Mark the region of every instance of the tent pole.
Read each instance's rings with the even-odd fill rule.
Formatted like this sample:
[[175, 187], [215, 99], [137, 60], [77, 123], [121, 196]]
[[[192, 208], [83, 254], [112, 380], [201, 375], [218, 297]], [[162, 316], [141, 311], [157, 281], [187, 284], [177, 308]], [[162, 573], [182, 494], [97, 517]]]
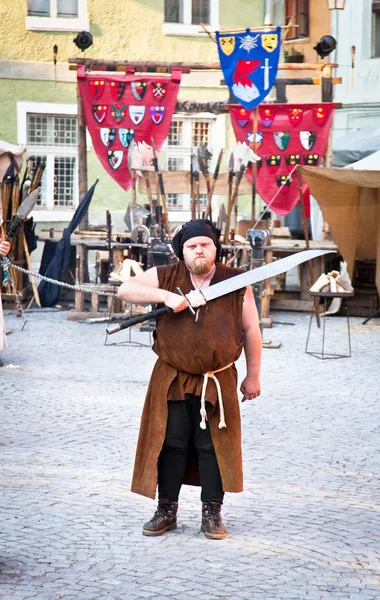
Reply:
[[[307, 224], [305, 207], [301, 176], [300, 172], [300, 168], [298, 165], [297, 170], [297, 177], [299, 192], [301, 209], [305, 240], [306, 244], [306, 249], [309, 250], [310, 248], [310, 243]], [[315, 296], [313, 304], [317, 322], [318, 328], [320, 328], [319, 300], [320, 299]], [[310, 278], [310, 285], [313, 285], [315, 279], [313, 266], [312, 261], [308, 261]]]

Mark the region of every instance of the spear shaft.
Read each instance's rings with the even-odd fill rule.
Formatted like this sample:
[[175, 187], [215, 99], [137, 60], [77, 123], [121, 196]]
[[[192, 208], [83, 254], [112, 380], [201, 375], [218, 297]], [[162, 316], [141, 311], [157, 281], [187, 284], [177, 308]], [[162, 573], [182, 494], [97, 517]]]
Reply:
[[154, 140], [152, 137], [151, 139], [153, 154], [153, 165], [157, 174], [160, 192], [162, 200], [163, 208], [163, 218], [168, 236], [170, 233], [170, 225], [168, 215], [167, 203], [167, 198], [164, 185], [163, 177], [158, 161]]

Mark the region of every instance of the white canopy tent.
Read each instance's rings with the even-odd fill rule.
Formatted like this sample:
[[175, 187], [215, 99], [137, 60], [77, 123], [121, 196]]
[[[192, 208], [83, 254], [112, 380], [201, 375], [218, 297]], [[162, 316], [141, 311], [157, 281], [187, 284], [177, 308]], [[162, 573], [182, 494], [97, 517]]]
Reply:
[[[343, 169], [331, 168], [301, 167], [300, 172], [310, 189], [312, 196], [316, 198], [325, 219], [329, 224], [332, 236], [348, 266], [348, 272], [352, 278], [355, 260], [376, 260], [376, 280], [377, 288], [380, 294], [380, 170], [366, 170], [351, 166], [352, 168]], [[377, 161], [377, 157], [373, 157], [372, 161]]]

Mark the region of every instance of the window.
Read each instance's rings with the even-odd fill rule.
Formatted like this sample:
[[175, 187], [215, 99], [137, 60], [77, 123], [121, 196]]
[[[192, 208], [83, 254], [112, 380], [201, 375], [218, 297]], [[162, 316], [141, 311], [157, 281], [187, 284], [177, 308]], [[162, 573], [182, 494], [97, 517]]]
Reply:
[[380, 1], [373, 1], [372, 4], [372, 57], [377, 58], [375, 57], [380, 57]]
[[26, 28], [30, 30], [76, 31], [89, 30], [89, 23], [86, 14], [86, 0], [28, 0], [27, 7]]
[[18, 103], [18, 114], [19, 142], [27, 147], [27, 159], [33, 162], [33, 167], [37, 168], [39, 163], [45, 163], [45, 168], [41, 183], [41, 198], [38, 204], [39, 208], [49, 211], [66, 210], [74, 210], [77, 205], [78, 194], [77, 179], [77, 126], [76, 107], [71, 105], [62, 105], [29, 103]]
[[309, 36], [309, 0], [286, 0], [285, 5], [285, 23], [289, 24], [291, 20], [293, 25], [297, 25], [299, 26], [290, 28], [287, 38], [288, 39], [304, 38]]
[[[210, 162], [210, 170], [213, 170], [214, 166], [213, 159], [217, 159], [213, 150], [214, 130], [216, 119], [206, 119], [176, 118], [174, 115], [170, 128], [167, 141], [167, 171], [183, 170], [189, 171], [191, 166], [191, 155], [197, 152], [198, 146], [202, 143], [206, 144], [208, 148], [213, 154], [213, 158]], [[168, 194], [169, 209], [182, 209], [189, 210], [191, 206], [191, 199], [190, 195], [184, 194]], [[207, 207], [207, 194], [200, 194], [200, 200], [201, 206]], [[199, 178], [203, 178], [202, 173]]]
[[163, 33], [171, 35], [198, 35], [200, 32], [200, 22], [217, 29], [219, 28], [219, 0], [165, 0], [165, 4]]

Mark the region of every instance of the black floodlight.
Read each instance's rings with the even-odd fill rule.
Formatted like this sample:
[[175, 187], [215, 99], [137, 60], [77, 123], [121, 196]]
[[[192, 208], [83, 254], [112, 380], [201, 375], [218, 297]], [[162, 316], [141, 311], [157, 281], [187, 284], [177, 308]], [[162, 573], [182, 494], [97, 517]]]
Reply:
[[78, 33], [76, 37], [73, 41], [80, 50], [83, 51], [89, 48], [93, 43], [93, 38], [91, 33], [86, 31], [81, 31], [83, 32]]
[[330, 35], [324, 35], [320, 40], [313, 49], [316, 50], [317, 54], [322, 58], [327, 57], [330, 53], [334, 51], [337, 45], [336, 39]]

